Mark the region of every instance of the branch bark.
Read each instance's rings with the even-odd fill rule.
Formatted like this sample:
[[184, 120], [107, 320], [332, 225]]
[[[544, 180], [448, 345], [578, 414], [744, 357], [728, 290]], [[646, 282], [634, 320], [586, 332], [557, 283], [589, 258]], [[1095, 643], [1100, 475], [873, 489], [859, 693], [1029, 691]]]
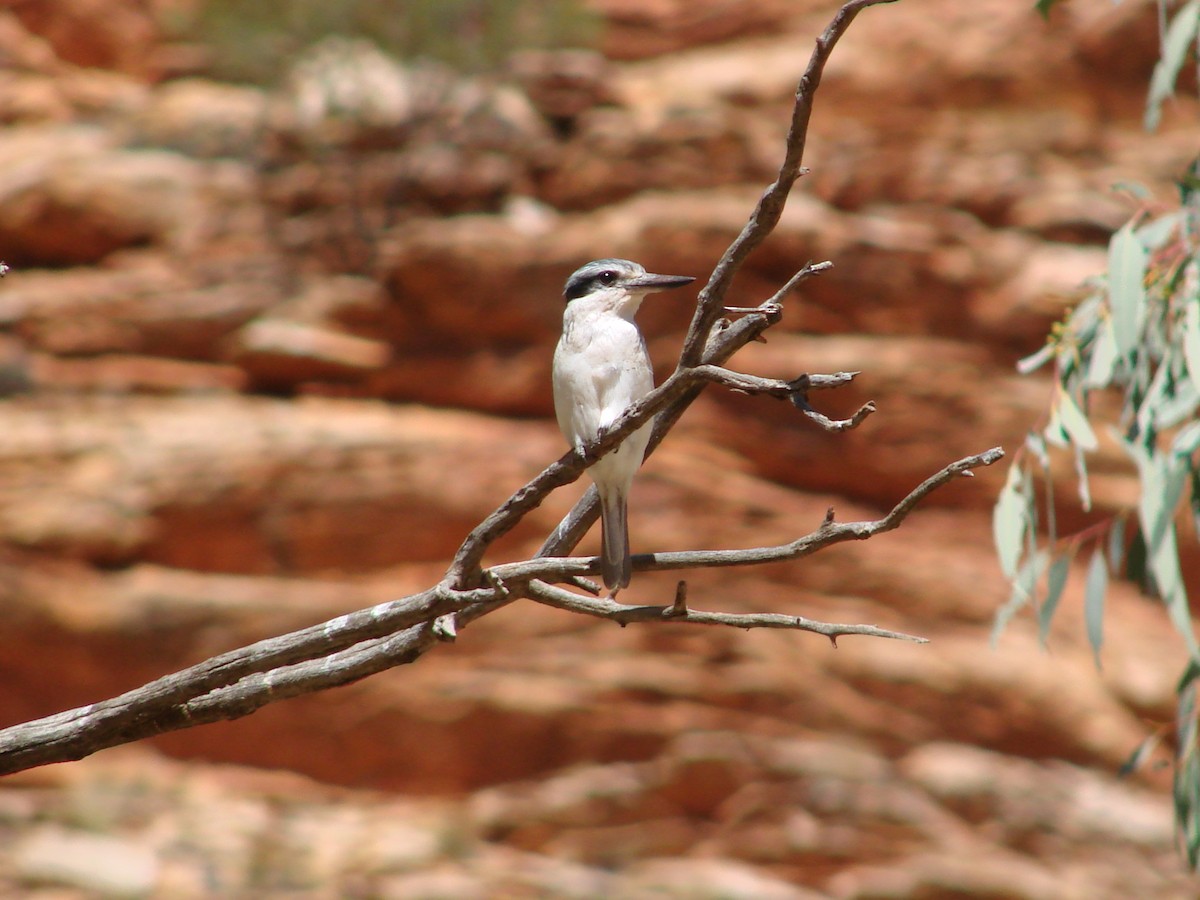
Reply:
[[[688, 609], [684, 582], [672, 605], [632, 606], [568, 591], [556, 585], [569, 584], [597, 592], [583, 577], [596, 572], [596, 560], [566, 557], [596, 518], [595, 490], [590, 490], [546, 540], [536, 559], [484, 568], [483, 559], [493, 542], [511, 529], [554, 490], [576, 480], [589, 465], [654, 416], [650, 453], [707, 384], [717, 383], [738, 391], [788, 398], [808, 419], [833, 432], [855, 427], [875, 410], [869, 402], [847, 420], [829, 420], [810, 406], [808, 393], [848, 383], [857, 373], [803, 374], [788, 382], [736, 373], [723, 365], [737, 351], [781, 319], [783, 298], [802, 282], [831, 266], [826, 262], [803, 266], [773, 297], [733, 321], [720, 317], [732, 279], [747, 256], [775, 227], [801, 166], [815, 93], [830, 53], [859, 11], [896, 0], [854, 0], [844, 3], [820, 37], [798, 86], [783, 161], [776, 179], [761, 197], [744, 229], [722, 256], [701, 294], [674, 374], [580, 453], [569, 451], [517, 491], [469, 533], [457, 551], [441, 583], [425, 591], [222, 654], [113, 698], [0, 731], [0, 774], [83, 757], [104, 748], [203, 723], [240, 717], [277, 700], [346, 684], [391, 667], [412, 662], [477, 619], [523, 597], [623, 623], [661, 621], [743, 628], [787, 628], [823, 634], [835, 641], [842, 634], [919, 641], [924, 639], [870, 625], [833, 624], [770, 613], [739, 615]], [[641, 571], [744, 565], [802, 557], [837, 542], [865, 539], [898, 526], [921, 499], [951, 479], [999, 459], [999, 448], [952, 463], [917, 487], [883, 518], [869, 522], [836, 524], [831, 513], [816, 531], [785, 545], [737, 550], [688, 551], [635, 556], [634, 567]]]

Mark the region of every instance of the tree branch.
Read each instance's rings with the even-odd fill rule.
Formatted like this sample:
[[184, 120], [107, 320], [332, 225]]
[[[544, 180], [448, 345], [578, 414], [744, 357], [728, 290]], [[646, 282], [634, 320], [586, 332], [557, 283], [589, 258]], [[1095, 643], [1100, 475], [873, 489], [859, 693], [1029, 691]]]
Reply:
[[[835, 523], [832, 508], [819, 528], [809, 534], [782, 545], [735, 550], [704, 550], [639, 554], [632, 557], [635, 571], [671, 571], [683, 569], [754, 565], [797, 559], [838, 543], [866, 539], [897, 528], [926, 496], [955, 478], [972, 475], [974, 469], [989, 466], [1003, 457], [1003, 450], [997, 447], [951, 463], [924, 481], [898, 502], [886, 516], [872, 521]], [[547, 557], [494, 566], [488, 570], [494, 578], [510, 586], [534, 580], [561, 584], [576, 576], [598, 573], [598, 560], [594, 558], [566, 557]]]
[[[829, 420], [809, 406], [808, 392], [843, 385], [856, 374], [802, 375], [788, 382], [745, 375], [723, 368], [731, 355], [781, 319], [783, 297], [806, 279], [829, 268], [830, 262], [805, 265], [771, 298], [735, 321], [720, 318], [726, 293], [745, 258], [775, 227], [801, 166], [815, 92], [832, 49], [861, 9], [896, 0], [851, 0], [845, 3], [819, 38], [797, 90], [782, 166], [774, 183], [763, 193], [746, 226], [722, 256], [700, 296], [675, 373], [579, 453], [571, 450], [512, 495], [466, 536], [440, 584], [423, 592], [225, 653], [113, 698], [0, 731], [0, 775], [48, 763], [78, 759], [103, 748], [202, 723], [244, 716], [270, 702], [347, 683], [416, 659], [480, 617], [525, 597], [626, 623], [663, 620], [744, 628], [772, 627], [812, 631], [832, 638], [850, 633], [915, 641], [919, 638], [866, 625], [839, 625], [768, 613], [747, 615], [701, 612], [687, 609], [684, 584], [669, 607], [631, 606], [572, 593], [540, 579], [595, 589], [581, 577], [597, 570], [595, 560], [565, 558], [595, 518], [594, 490], [589, 491], [544, 543], [539, 558], [483, 569], [482, 560], [489, 547], [556, 489], [577, 480], [585, 468], [655, 416], [650, 447], [652, 451], [707, 384], [720, 383], [732, 389], [787, 398], [812, 421], [832, 431], [855, 427], [875, 409], [868, 403], [847, 420]], [[640, 571], [740, 565], [801, 557], [836, 542], [862, 539], [896, 527], [923, 497], [955, 476], [999, 459], [999, 449], [951, 464], [915, 489], [884, 518], [871, 522], [835, 524], [831, 514], [814, 533], [779, 547], [638, 555], [633, 563]]]
[[844, 635], [860, 635], [901, 640], [919, 643], [929, 643], [926, 638], [880, 628], [874, 625], [838, 624], [821, 622], [803, 617], [771, 613], [747, 614], [734, 614], [696, 611], [673, 604], [664, 606], [626, 605], [609, 598], [585, 597], [544, 583], [536, 582], [530, 588], [529, 597], [542, 604], [568, 611], [611, 620], [623, 626], [633, 623], [648, 622], [680, 623], [731, 627], [741, 629], [769, 628], [806, 631], [827, 636], [835, 645], [838, 637]]
[[699, 296], [697, 308], [685, 340], [680, 359], [680, 367], [694, 366], [700, 363], [707, 338], [720, 314], [720, 307], [736, 273], [750, 252], [770, 234], [778, 222], [795, 181], [803, 174], [802, 163], [811, 113], [824, 68], [837, 43], [860, 12], [867, 7], [889, 3], [896, 0], [851, 0], [844, 4], [818, 39], [806, 69], [798, 84], [787, 138], [784, 160], [775, 180], [762, 195], [745, 227], [721, 258]]

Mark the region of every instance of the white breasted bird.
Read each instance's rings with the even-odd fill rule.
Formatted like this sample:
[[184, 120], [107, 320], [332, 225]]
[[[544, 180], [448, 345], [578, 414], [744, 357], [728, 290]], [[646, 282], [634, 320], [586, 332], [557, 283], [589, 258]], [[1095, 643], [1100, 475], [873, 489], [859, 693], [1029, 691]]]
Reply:
[[[624, 259], [601, 259], [586, 264], [570, 276], [563, 291], [566, 303], [562, 334], [553, 358], [553, 390], [557, 422], [568, 440], [577, 450], [613, 423], [635, 402], [654, 389], [653, 373], [645, 341], [633, 318], [647, 294], [689, 284], [694, 277], [650, 274], [641, 265]], [[627, 500], [632, 480], [643, 460], [653, 423], [647, 423], [594, 463], [587, 471], [597, 487], [601, 506], [602, 541], [601, 574], [605, 584], [613, 593], [630, 583], [632, 571], [627, 522]]]

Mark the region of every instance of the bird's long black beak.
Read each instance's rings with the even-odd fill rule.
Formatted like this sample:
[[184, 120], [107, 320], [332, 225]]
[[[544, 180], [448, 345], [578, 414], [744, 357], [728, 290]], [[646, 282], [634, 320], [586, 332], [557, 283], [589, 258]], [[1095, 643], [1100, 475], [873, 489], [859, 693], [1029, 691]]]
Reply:
[[659, 291], [680, 287], [692, 282], [696, 279], [691, 276], [685, 276], [645, 273], [626, 282], [626, 287], [631, 289], [650, 292]]

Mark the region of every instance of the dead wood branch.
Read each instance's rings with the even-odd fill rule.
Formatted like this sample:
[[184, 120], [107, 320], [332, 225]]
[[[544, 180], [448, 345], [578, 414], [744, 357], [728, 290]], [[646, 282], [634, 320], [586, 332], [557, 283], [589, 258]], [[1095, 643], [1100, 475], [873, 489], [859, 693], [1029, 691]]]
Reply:
[[[83, 757], [104, 748], [203, 723], [238, 718], [277, 700], [342, 685], [414, 660], [481, 617], [523, 597], [620, 622], [666, 621], [746, 628], [790, 628], [836, 637], [851, 634], [919, 641], [916, 637], [867, 625], [840, 625], [769, 613], [737, 615], [688, 609], [684, 583], [669, 606], [631, 606], [568, 591], [550, 582], [593, 588], [582, 576], [596, 572], [594, 559], [566, 558], [595, 518], [595, 494], [591, 489], [547, 539], [536, 559], [484, 568], [483, 560], [491, 545], [558, 488], [577, 480], [587, 466], [653, 417], [652, 451], [708, 383], [717, 383], [736, 390], [786, 398], [819, 426], [836, 432], [859, 425], [875, 408], [867, 403], [849, 419], [832, 421], [810, 407], [809, 392], [844, 385], [856, 373], [805, 374], [787, 382], [741, 374], [724, 367], [729, 357], [781, 319], [783, 298], [804, 280], [830, 267], [828, 262], [805, 265], [773, 297], [732, 321], [721, 317], [734, 276], [747, 256], [776, 226], [790, 190], [799, 176], [816, 89], [831, 51], [861, 10], [896, 0], [853, 0], [844, 3], [818, 40], [797, 90], [782, 165], [743, 229], [718, 262], [700, 297], [674, 374], [580, 453], [571, 450], [518, 490], [465, 537], [440, 584], [418, 594], [341, 616], [324, 623], [235, 649], [116, 697], [0, 731], [0, 774]], [[922, 498], [954, 477], [999, 459], [999, 449], [954, 462], [919, 486], [881, 520], [836, 524], [831, 515], [811, 534], [777, 547], [639, 555], [633, 562], [639, 571], [744, 565], [802, 557], [834, 543], [864, 539], [896, 527]]]

